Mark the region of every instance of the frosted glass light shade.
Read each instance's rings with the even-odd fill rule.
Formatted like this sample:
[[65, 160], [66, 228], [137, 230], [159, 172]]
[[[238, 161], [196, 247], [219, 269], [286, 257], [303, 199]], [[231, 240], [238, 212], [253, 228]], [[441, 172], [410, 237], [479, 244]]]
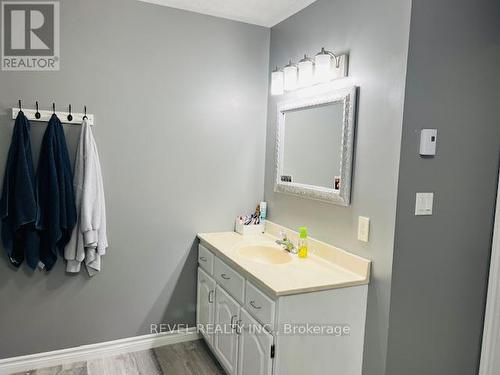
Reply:
[[285, 91], [289, 91], [294, 90], [297, 88], [297, 66], [291, 63], [289, 64], [283, 68], [284, 78], [284, 87]]
[[271, 95], [282, 95], [284, 92], [284, 74], [282, 70], [276, 70], [272, 72], [271, 77]]
[[301, 87], [306, 87], [312, 85], [314, 82], [314, 65], [313, 61], [312, 61], [306, 57], [304, 57], [304, 59], [299, 62], [298, 67], [298, 86]]
[[320, 53], [315, 56], [315, 80], [318, 82], [324, 82], [329, 81], [332, 77], [332, 58], [329, 54], [325, 53]]

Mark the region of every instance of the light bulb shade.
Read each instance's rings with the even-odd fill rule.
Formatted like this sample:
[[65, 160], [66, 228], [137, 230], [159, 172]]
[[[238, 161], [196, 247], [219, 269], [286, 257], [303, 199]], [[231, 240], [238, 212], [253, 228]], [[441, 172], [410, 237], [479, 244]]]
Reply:
[[276, 70], [272, 72], [271, 77], [271, 95], [282, 95], [284, 92], [284, 75], [282, 70]]
[[297, 87], [297, 66], [290, 64], [283, 68], [284, 78], [284, 89], [287, 91], [295, 90]]
[[317, 82], [325, 82], [330, 80], [332, 76], [332, 59], [330, 55], [325, 53], [320, 53], [315, 56], [315, 78]]
[[304, 59], [299, 62], [298, 67], [298, 86], [301, 87], [306, 87], [312, 85], [314, 82], [314, 64], [311, 60], [307, 59]]

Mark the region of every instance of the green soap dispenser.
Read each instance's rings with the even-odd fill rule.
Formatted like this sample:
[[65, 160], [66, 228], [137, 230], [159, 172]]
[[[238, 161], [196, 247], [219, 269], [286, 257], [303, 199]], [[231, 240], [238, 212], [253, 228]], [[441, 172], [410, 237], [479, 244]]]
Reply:
[[306, 227], [300, 227], [299, 230], [298, 251], [298, 257], [301, 258], [307, 258], [308, 254], [308, 239], [307, 241], [308, 232]]

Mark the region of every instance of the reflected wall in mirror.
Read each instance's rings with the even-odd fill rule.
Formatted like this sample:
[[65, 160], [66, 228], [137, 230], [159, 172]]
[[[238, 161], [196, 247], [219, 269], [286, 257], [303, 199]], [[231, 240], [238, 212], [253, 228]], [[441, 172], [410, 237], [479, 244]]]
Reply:
[[297, 195], [308, 198], [326, 201], [347, 206], [350, 202], [351, 178], [354, 130], [354, 114], [356, 89], [352, 87], [345, 89], [340, 89], [320, 96], [282, 103], [278, 105], [276, 160], [276, 176], [275, 191]]
[[336, 177], [340, 176], [340, 169], [343, 107], [339, 101], [302, 110], [291, 110], [285, 112], [286, 130], [284, 134], [284, 145], [283, 174], [290, 177], [291, 182], [334, 188]]

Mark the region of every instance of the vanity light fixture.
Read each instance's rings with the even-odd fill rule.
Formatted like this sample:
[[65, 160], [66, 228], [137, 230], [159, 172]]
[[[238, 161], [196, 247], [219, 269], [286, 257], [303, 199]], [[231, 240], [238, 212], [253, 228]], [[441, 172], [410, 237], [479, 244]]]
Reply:
[[335, 68], [339, 69], [340, 63], [339, 58], [331, 52], [327, 50], [323, 47], [319, 53], [315, 57], [316, 70], [315, 71], [315, 78], [317, 82], [324, 82], [328, 81], [332, 79], [332, 68], [333, 66], [332, 61], [335, 65]]
[[283, 70], [276, 67], [273, 71], [271, 75], [271, 95], [282, 95], [284, 92], [284, 75]]
[[316, 84], [323, 83], [338, 79], [344, 78], [348, 76], [348, 54], [335, 54], [321, 47], [321, 51], [311, 58], [306, 55], [296, 64], [290, 60], [288, 64], [282, 68], [276, 67], [271, 74], [271, 95], [282, 95], [290, 91], [315, 85]]
[[306, 55], [304, 55], [304, 58], [299, 61], [298, 66], [298, 87], [305, 87], [309, 86], [314, 83], [314, 61]]
[[297, 78], [298, 74], [297, 65], [295, 65], [290, 59], [289, 64], [288, 64], [283, 68], [284, 78], [284, 90], [287, 91], [291, 91], [296, 89], [297, 87]]

